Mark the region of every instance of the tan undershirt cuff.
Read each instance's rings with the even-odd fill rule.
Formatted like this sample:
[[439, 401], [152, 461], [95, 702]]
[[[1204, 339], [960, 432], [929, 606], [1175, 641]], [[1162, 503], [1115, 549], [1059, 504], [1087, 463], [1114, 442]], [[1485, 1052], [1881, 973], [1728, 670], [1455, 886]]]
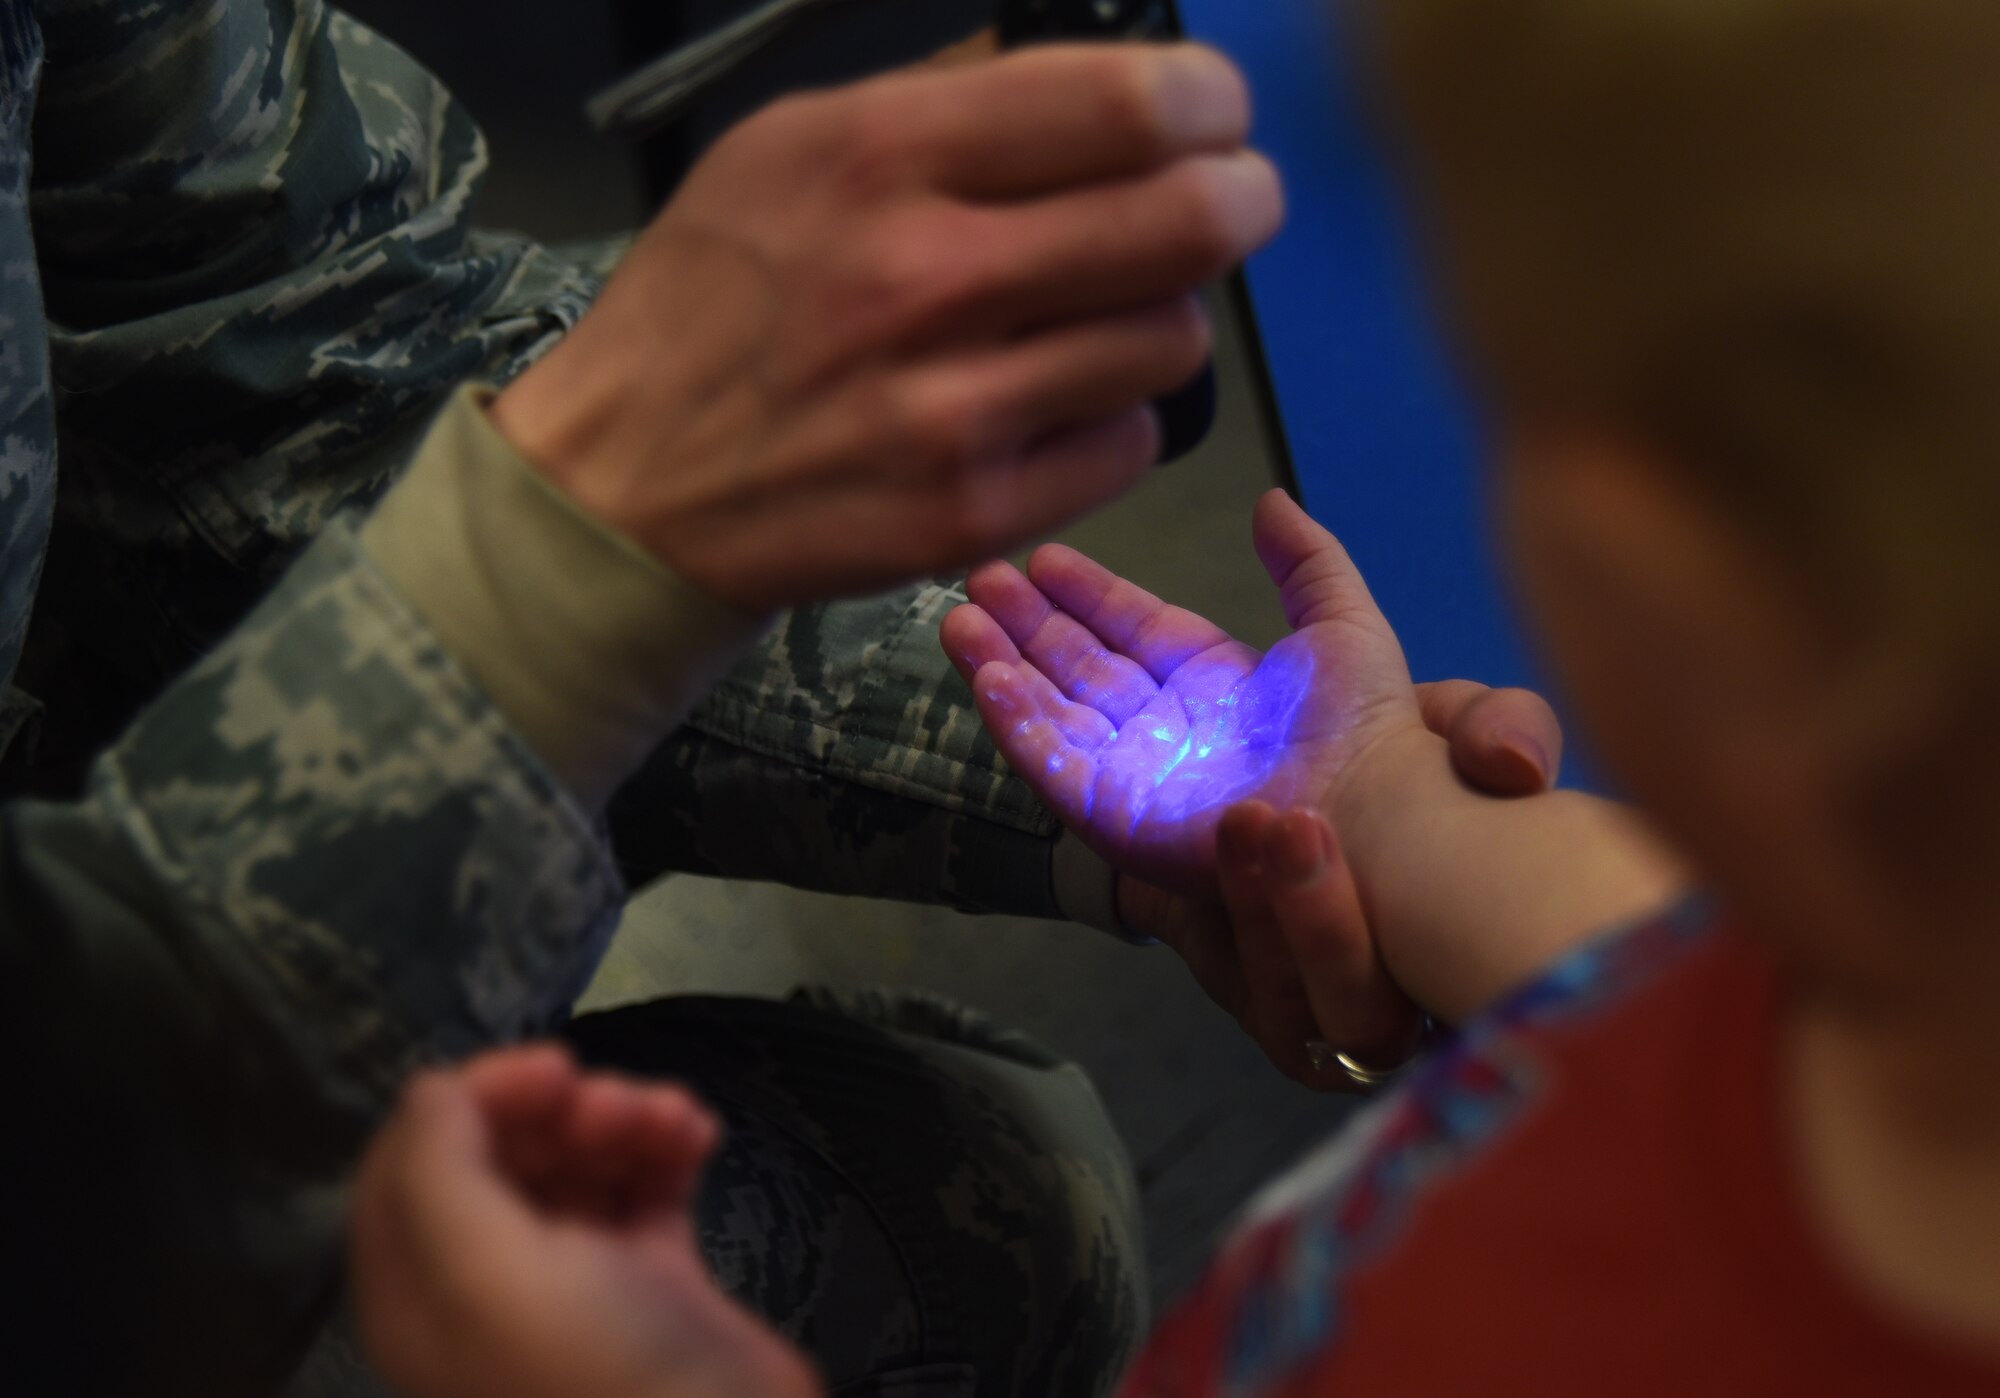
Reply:
[[365, 550], [582, 805], [596, 812], [765, 626], [703, 593], [585, 513], [543, 477], [501, 434], [485, 413], [493, 391], [469, 386], [456, 393], [435, 424], [404, 479], [387, 495], [360, 533]]

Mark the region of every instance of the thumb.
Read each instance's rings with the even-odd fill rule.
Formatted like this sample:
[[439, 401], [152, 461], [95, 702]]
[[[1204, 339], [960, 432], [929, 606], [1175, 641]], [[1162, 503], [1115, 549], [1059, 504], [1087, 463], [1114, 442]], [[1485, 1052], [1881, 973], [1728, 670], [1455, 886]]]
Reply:
[[1386, 630], [1387, 626], [1360, 573], [1342, 544], [1283, 490], [1271, 490], [1259, 502], [1252, 522], [1256, 552], [1282, 597], [1288, 619], [1295, 630], [1323, 622], [1365, 616]]

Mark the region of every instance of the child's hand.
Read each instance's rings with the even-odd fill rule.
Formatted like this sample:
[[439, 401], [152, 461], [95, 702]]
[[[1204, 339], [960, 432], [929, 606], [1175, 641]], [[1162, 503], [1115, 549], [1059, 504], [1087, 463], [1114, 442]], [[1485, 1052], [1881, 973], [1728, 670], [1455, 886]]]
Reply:
[[367, 1157], [357, 1184], [352, 1232], [352, 1272], [365, 1343], [386, 1377], [409, 1398], [635, 1398], [666, 1395], [792, 1398], [819, 1391], [810, 1367], [783, 1339], [720, 1292], [698, 1251], [688, 1207], [719, 1132], [715, 1119], [684, 1090], [583, 1073], [559, 1048], [533, 1048], [492, 1053], [462, 1068], [428, 1073], [416, 1080]]
[[[1282, 1072], [1314, 1090], [1355, 1091], [1352, 1078], [1309, 1048], [1315, 1041], [1333, 1045], [1369, 1064], [1392, 1065], [1404, 1058], [1421, 1033], [1421, 1013], [1388, 971], [1364, 911], [1353, 874], [1329, 822], [1317, 810], [1279, 813], [1260, 801], [1229, 808], [1218, 825], [1219, 898], [1174, 893], [1121, 876], [1118, 904], [1126, 924], [1167, 944], [1184, 960], [1202, 988], [1231, 1015]], [[1420, 708], [1428, 731], [1447, 741], [1452, 767], [1469, 788], [1495, 798], [1527, 798], [1547, 792], [1556, 782], [1564, 740], [1554, 712], [1540, 696], [1524, 690], [1493, 690], [1466, 680], [1418, 686]]]
[[1070, 549], [1051, 545], [1035, 555], [1027, 577], [1003, 562], [979, 570], [967, 583], [973, 605], [959, 609], [945, 623], [945, 646], [973, 686], [982, 717], [1008, 761], [1065, 822], [1118, 869], [1153, 883], [1197, 892], [1215, 888], [1215, 832], [1224, 809], [1257, 798], [1281, 808], [1319, 807], [1356, 757], [1384, 737], [1425, 727], [1417, 694], [1396, 637], [1340, 544], [1282, 492], [1273, 491], [1257, 506], [1255, 547], [1282, 595], [1295, 634], [1262, 655], [1193, 613], [1173, 608]]

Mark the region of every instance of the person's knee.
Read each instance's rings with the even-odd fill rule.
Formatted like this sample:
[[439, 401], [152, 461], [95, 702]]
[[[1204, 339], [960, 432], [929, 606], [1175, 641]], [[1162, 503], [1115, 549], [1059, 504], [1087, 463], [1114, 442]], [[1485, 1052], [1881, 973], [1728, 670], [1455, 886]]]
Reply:
[[1126, 1151], [1086, 1074], [1028, 1036], [938, 997], [895, 993], [845, 994], [842, 1007], [894, 1033], [928, 1064], [943, 1085], [931, 1148], [924, 1152], [951, 1275], [938, 1292], [954, 1300], [957, 1326], [978, 1356], [981, 1394], [1088, 1395], [1108, 1390], [1146, 1330], [1148, 1287], [1136, 1182]]
[[678, 999], [580, 1019], [568, 1032], [586, 1061], [685, 1081], [721, 1106], [731, 1129], [698, 1205], [704, 1248], [726, 1287], [805, 1347], [836, 1386], [922, 1379], [937, 1391], [974, 1398], [1095, 1398], [1111, 1388], [1146, 1328], [1147, 1286], [1135, 1181], [1124, 1149], [1086, 1075], [1026, 1036], [940, 998], [893, 991], [803, 991], [789, 1003]]

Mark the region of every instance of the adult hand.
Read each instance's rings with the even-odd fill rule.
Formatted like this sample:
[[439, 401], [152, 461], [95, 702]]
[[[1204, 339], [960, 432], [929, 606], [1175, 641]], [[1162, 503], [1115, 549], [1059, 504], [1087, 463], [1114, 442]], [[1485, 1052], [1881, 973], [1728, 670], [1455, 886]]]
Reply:
[[969, 66], [919, 70], [778, 103], [731, 133], [699, 166], [571, 336], [494, 403], [498, 428], [579, 504], [713, 595], [749, 613], [877, 588], [995, 555], [1115, 496], [1145, 475], [1158, 449], [1149, 401], [1188, 382], [1206, 362], [1210, 335], [1193, 293], [1266, 241], [1282, 221], [1282, 192], [1271, 164], [1245, 149], [1250, 104], [1242, 77], [1218, 54], [1192, 45], [1044, 47]]
[[409, 1398], [667, 1398], [788, 1398], [820, 1391], [810, 1367], [784, 1340], [720, 1292], [698, 1251], [688, 1208], [703, 1165], [719, 1139], [716, 1120], [682, 1089], [584, 1075], [560, 1048], [529, 1048], [492, 1053], [460, 1069], [429, 1073], [415, 1080], [363, 1164], [356, 1191], [352, 1232], [352, 1276], [365, 1344], [386, 1377]]
[[[1051, 545], [1037, 552], [1026, 575], [1002, 562], [978, 570], [967, 582], [972, 603], [948, 617], [943, 644], [972, 684], [982, 717], [1006, 759], [1058, 816], [1121, 872], [1164, 886], [1201, 894], [1215, 888], [1215, 834], [1226, 808], [1256, 798], [1282, 809], [1319, 806], [1355, 758], [1384, 737], [1425, 727], [1423, 706], [1395, 636], [1340, 544], [1283, 492], [1273, 490], [1256, 507], [1256, 549], [1280, 592], [1294, 633], [1263, 654], [1198, 615], [1169, 605], [1070, 549]], [[1539, 739], [1525, 732], [1509, 746], [1531, 759]]]
[[[1336, 1067], [1319, 1060], [1306, 1046], [1315, 1040], [1330, 1043], [1368, 1063], [1393, 1064], [1406, 1057], [1420, 1034], [1422, 1014], [1383, 965], [1352, 875], [1330, 824], [1319, 810], [1277, 811], [1263, 802], [1248, 802], [1225, 811], [1216, 835], [1219, 894], [1199, 898], [1120, 877], [1119, 903], [1126, 924], [1160, 939], [1178, 954], [1210, 997], [1231, 1015], [1283, 1073], [1316, 1090], [1353, 1091], [1356, 1085]], [[1555, 786], [1564, 740], [1556, 715], [1542, 697], [1525, 690], [1494, 690], [1464, 680], [1418, 686], [1419, 706], [1426, 728], [1447, 740], [1453, 765], [1467, 785], [1494, 797], [1528, 797]]]

